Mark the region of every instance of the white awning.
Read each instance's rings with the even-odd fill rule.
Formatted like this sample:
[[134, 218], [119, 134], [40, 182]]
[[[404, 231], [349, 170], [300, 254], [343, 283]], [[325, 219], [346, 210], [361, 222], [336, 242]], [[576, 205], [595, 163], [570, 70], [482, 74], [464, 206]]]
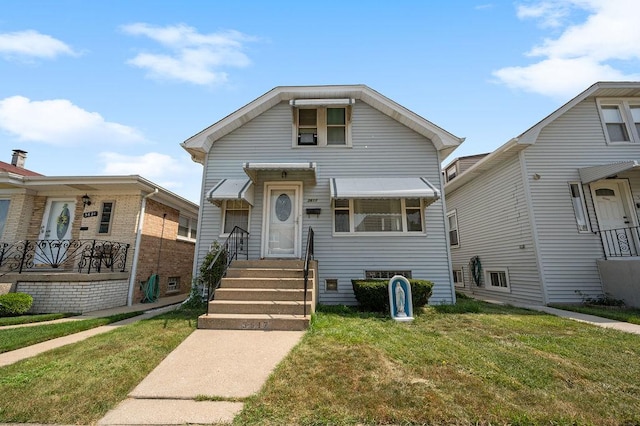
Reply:
[[241, 179], [223, 179], [216, 184], [207, 194], [207, 199], [220, 207], [222, 201], [227, 200], [244, 200], [253, 206], [254, 198], [254, 193], [253, 184], [251, 180], [247, 178]]
[[633, 160], [627, 161], [607, 164], [596, 166], [582, 168], [578, 169], [582, 183], [585, 184], [609, 177], [639, 167], [638, 161]]
[[413, 198], [418, 198], [429, 199], [434, 201], [440, 198], [440, 191], [426, 179], [422, 177], [416, 178], [332, 178], [330, 183], [331, 199], [368, 198], [366, 199]]
[[308, 172], [312, 175], [314, 182], [316, 179], [316, 162], [284, 163], [258, 163], [248, 162], [243, 165], [244, 172], [250, 177], [252, 181], [256, 182], [258, 172], [263, 171], [297, 172]]

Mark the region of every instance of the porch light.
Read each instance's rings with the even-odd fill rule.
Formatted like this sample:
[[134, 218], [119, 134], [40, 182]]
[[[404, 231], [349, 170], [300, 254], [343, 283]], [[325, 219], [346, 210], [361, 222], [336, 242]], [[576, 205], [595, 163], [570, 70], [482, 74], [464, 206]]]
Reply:
[[82, 200], [84, 207], [85, 208], [91, 205], [91, 200], [87, 193], [86, 194], [82, 196]]

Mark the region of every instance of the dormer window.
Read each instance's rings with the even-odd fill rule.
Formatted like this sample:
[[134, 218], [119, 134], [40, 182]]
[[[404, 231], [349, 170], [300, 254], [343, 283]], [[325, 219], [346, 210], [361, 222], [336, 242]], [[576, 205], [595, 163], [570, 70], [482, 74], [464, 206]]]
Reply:
[[448, 182], [454, 179], [457, 175], [457, 168], [455, 164], [446, 169], [446, 182]]
[[355, 101], [351, 99], [301, 99], [289, 101], [293, 107], [294, 125], [294, 146], [351, 146], [350, 133], [351, 104]]

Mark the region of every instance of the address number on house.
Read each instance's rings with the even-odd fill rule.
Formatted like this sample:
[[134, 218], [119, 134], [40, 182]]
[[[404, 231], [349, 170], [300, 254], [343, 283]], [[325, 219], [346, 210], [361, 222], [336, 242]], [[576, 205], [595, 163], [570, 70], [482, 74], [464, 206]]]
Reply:
[[262, 329], [267, 329], [269, 324], [267, 321], [261, 322], [262, 321], [259, 321], [255, 322], [245, 322], [241, 324], [241, 329], [246, 329], [250, 330], [255, 329], [255, 330]]

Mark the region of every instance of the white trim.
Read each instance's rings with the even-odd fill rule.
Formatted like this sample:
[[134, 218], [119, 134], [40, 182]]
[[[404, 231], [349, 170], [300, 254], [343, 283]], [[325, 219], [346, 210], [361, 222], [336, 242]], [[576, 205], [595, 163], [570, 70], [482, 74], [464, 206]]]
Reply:
[[290, 100], [289, 104], [293, 107], [304, 106], [346, 106], [351, 105], [355, 103], [355, 99], [350, 98], [342, 99], [331, 99], [327, 98], [325, 99], [294, 99]]
[[[510, 293], [511, 291], [508, 268], [502, 268], [487, 268], [485, 271], [485, 287], [489, 290], [504, 292]], [[491, 273], [499, 274], [504, 273], [505, 279], [506, 287], [496, 286], [491, 285]]]
[[[302, 222], [303, 182], [264, 182], [263, 204], [262, 227], [261, 258], [279, 258], [277, 257], [297, 258], [301, 258], [302, 234]], [[269, 229], [271, 206], [270, 191], [274, 189], [293, 190], [295, 199], [294, 204], [295, 209], [294, 212], [295, 216], [294, 221], [295, 225], [294, 232], [294, 249], [292, 255], [269, 255], [268, 251], [269, 235]]]

